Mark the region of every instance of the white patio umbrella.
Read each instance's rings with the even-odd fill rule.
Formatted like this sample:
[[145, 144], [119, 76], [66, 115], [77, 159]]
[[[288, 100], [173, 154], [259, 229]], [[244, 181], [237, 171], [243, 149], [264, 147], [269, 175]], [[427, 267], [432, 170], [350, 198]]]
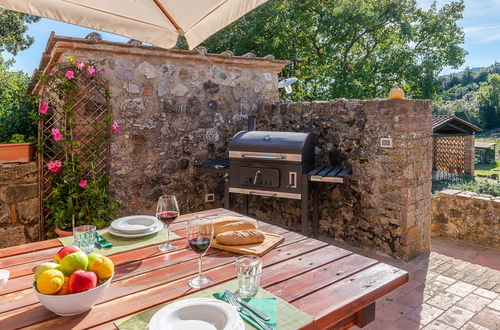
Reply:
[[184, 35], [191, 50], [213, 34], [262, 4], [270, 0], [0, 0], [0, 7], [68, 23], [125, 36], [158, 46], [166, 48], [174, 47], [179, 35]]

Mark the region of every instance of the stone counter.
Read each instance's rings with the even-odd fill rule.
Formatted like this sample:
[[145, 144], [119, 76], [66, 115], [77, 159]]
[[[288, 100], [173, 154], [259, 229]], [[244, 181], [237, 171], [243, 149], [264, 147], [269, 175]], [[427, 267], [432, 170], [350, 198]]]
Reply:
[[500, 197], [450, 189], [447, 189], [440, 192], [438, 197], [433, 198], [432, 203], [433, 218], [432, 219], [432, 235], [444, 237], [456, 240], [460, 240], [485, 246], [500, 249]]
[[0, 164], [0, 248], [32, 242], [39, 241], [39, 203], [37, 183], [37, 166], [35, 161], [27, 163]]

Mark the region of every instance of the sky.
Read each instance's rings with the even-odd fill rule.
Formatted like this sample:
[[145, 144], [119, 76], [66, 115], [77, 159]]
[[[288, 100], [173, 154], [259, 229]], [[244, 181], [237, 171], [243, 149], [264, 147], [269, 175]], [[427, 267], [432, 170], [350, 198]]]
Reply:
[[[465, 0], [465, 5], [464, 18], [458, 22], [464, 28], [465, 36], [465, 41], [463, 46], [469, 54], [466, 56], [464, 65], [457, 70], [449, 68], [444, 69], [442, 74], [447, 74], [451, 72], [460, 71], [467, 67], [482, 67], [490, 65], [496, 61], [500, 61], [500, 0]], [[12, 68], [17, 71], [21, 70], [31, 75], [38, 64], [52, 30], [58, 35], [74, 37], [84, 37], [93, 30], [42, 18], [39, 22], [30, 24], [28, 34], [35, 37], [35, 42], [29, 49], [21, 52], [15, 58], [16, 62]], [[105, 40], [118, 41], [126, 41], [130, 39], [107, 33], [100, 32]], [[423, 8], [427, 9], [434, 0], [418, 0], [418, 2]], [[438, 7], [452, 0], [437, 0]], [[3, 58], [12, 58], [12, 54], [2, 53]]]

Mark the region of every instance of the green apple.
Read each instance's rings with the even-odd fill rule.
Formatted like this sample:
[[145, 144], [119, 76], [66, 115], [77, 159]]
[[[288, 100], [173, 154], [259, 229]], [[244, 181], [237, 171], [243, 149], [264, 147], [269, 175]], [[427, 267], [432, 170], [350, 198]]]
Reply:
[[35, 273], [35, 281], [37, 281], [41, 273], [47, 270], [54, 269], [59, 270], [60, 265], [56, 263], [52, 262], [45, 262], [47, 263], [43, 263], [36, 268]]
[[86, 270], [88, 265], [88, 258], [86, 254], [82, 251], [78, 251], [67, 255], [61, 260], [60, 269], [65, 276], [70, 276], [74, 271], [79, 270]]

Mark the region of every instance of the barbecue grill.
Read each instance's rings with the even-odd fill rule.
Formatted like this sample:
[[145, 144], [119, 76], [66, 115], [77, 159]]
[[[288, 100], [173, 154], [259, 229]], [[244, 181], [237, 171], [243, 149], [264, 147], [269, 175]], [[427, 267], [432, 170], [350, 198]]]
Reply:
[[229, 145], [229, 192], [242, 194], [295, 199], [303, 199], [304, 191], [302, 181], [302, 176], [314, 167], [314, 135], [310, 133], [257, 131], [241, 131], [235, 135]]
[[308, 231], [308, 215], [309, 185], [313, 186], [313, 234], [317, 236], [319, 229], [319, 182], [336, 183], [343, 183], [343, 179], [350, 171], [350, 167], [315, 166], [315, 137], [313, 133], [301, 132], [255, 131], [255, 116], [249, 120], [249, 131], [241, 131], [234, 136], [229, 145], [229, 159], [224, 159], [212, 161], [201, 164], [200, 168], [207, 172], [223, 173], [225, 181], [224, 207], [230, 210], [229, 193], [241, 194], [243, 198], [243, 213], [248, 213], [248, 196], [259, 196], [300, 200], [302, 212], [302, 230], [305, 235]]

